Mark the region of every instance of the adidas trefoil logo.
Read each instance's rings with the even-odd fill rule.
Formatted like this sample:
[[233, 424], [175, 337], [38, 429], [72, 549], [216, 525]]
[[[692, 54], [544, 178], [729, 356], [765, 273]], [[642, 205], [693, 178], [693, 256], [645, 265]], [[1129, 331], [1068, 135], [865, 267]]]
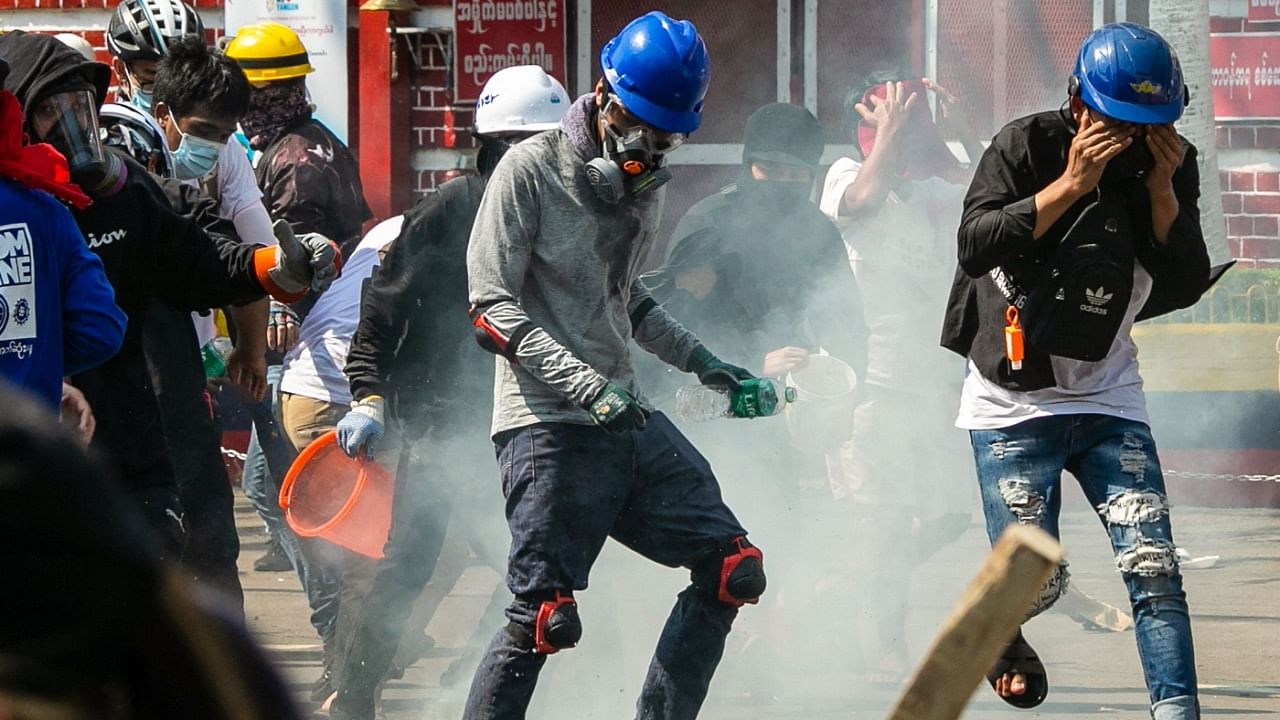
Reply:
[[1091, 290], [1086, 287], [1084, 292], [1088, 303], [1096, 307], [1104, 306], [1110, 302], [1113, 297], [1114, 293], [1106, 293], [1104, 287], [1100, 286], [1097, 290]]

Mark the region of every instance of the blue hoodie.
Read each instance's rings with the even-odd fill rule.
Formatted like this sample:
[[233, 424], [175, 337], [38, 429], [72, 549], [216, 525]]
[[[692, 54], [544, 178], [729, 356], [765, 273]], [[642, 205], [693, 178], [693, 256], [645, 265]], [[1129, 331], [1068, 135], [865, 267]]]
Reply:
[[62, 378], [100, 365], [117, 353], [123, 340], [127, 317], [115, 303], [114, 294], [98, 256], [91, 252], [69, 211], [50, 195], [23, 186], [6, 178], [0, 178], [0, 376], [36, 395], [56, 408], [60, 405]]

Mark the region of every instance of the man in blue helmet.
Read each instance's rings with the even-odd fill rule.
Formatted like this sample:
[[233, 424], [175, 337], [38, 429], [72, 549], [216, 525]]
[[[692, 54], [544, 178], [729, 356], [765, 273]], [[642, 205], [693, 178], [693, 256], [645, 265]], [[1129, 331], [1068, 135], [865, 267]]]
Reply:
[[[1189, 617], [1171, 531], [1167, 496], [1146, 409], [1131, 330], [1133, 322], [1192, 305], [1210, 285], [1209, 261], [1199, 222], [1196, 150], [1173, 129], [1188, 99], [1176, 53], [1161, 36], [1144, 27], [1122, 22], [1101, 27], [1084, 40], [1069, 86], [1067, 107], [1015, 120], [1000, 131], [980, 161], [966, 198], [958, 238], [959, 267], [948, 305], [941, 344], [968, 359], [957, 426], [969, 430], [991, 541], [1012, 523], [1030, 524], [1057, 535], [1062, 471], [1070, 471], [1107, 528], [1132, 605], [1138, 646], [1156, 720], [1199, 718], [1195, 664]], [[1004, 701], [1023, 708], [1039, 705], [1049, 690], [1043, 664], [1019, 631], [987, 678]], [[1067, 587], [1065, 563], [1041, 590], [1030, 617], [1051, 606]]]
[[546, 656], [576, 644], [582, 632], [573, 593], [586, 588], [589, 570], [609, 536], [657, 563], [690, 569], [693, 583], [679, 595], [662, 634], [638, 701], [639, 718], [694, 718], [701, 706], [738, 607], [756, 601], [764, 589], [763, 558], [723, 500], [709, 465], [668, 419], [640, 398], [629, 349], [631, 341], [710, 386], [730, 388], [753, 376], [746, 370], [720, 361], [650, 298], [638, 275], [657, 233], [663, 198], [659, 187], [669, 176], [663, 158], [699, 126], [709, 72], [706, 47], [692, 24], [655, 11], [633, 21], [601, 50], [604, 79], [571, 106], [560, 127], [513, 146], [494, 170], [475, 221], [468, 251], [469, 296], [478, 340], [498, 356], [493, 430], [512, 541], [506, 582], [516, 598], [506, 611], [510, 623], [497, 633], [475, 675], [465, 713], [467, 719], [524, 717]]

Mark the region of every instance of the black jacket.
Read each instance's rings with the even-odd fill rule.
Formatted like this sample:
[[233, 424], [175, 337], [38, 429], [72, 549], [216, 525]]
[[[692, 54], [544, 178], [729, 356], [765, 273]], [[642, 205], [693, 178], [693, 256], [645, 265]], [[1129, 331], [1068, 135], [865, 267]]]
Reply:
[[[156, 181], [137, 163], [121, 154], [129, 173], [123, 188], [115, 195], [96, 199], [90, 207], [74, 215], [92, 250], [99, 256], [116, 293], [116, 301], [129, 319], [120, 354], [95, 370], [75, 376], [72, 382], [84, 392], [98, 419], [94, 444], [115, 462], [117, 474], [132, 488], [174, 484], [173, 470], [167, 452], [158, 406], [144, 355], [142, 335], [151, 303], [159, 300], [178, 310], [190, 311], [254, 300], [266, 294], [254, 273], [253, 254], [257, 247], [240, 244], [233, 235], [207, 234], [194, 220], [176, 213]], [[190, 356], [192, 346], [172, 349]], [[197, 192], [189, 187], [178, 192]]]
[[[365, 200], [356, 157], [334, 134], [313, 118], [306, 118], [263, 149], [255, 167], [255, 177], [263, 196], [263, 201], [272, 219], [287, 221], [295, 233], [319, 233], [338, 244], [344, 260], [350, 257], [361, 238], [363, 222], [372, 218], [372, 213]], [[319, 298], [313, 292], [290, 305], [304, 318]], [[281, 356], [269, 351], [267, 359], [273, 364], [279, 364]]]
[[[72, 378], [94, 409], [98, 425], [93, 443], [115, 463], [118, 476], [131, 488], [174, 484], [174, 474], [166, 448], [157, 404], [143, 353], [142, 331], [151, 301], [160, 300], [179, 309], [195, 310], [255, 299], [265, 294], [252, 267], [254, 247], [242, 246], [231, 237], [210, 237], [194, 222], [173, 212], [164, 194], [144, 168], [122, 153], [116, 153], [128, 172], [122, 188], [113, 195], [97, 198], [89, 208], [73, 214], [91, 249], [100, 257], [119, 306], [129, 318], [121, 351], [104, 365]], [[12, 66], [4, 87], [14, 92], [27, 109], [47, 94], [73, 88], [92, 89], [101, 103], [111, 75], [106, 65], [89, 61], [51, 36], [16, 31], [0, 35], [0, 52]]]
[[475, 175], [450, 180], [406, 212], [402, 230], [363, 292], [359, 325], [350, 348], [346, 368], [355, 401], [374, 395], [383, 395], [411, 438], [443, 422], [487, 422], [492, 398], [493, 358], [477, 348], [468, 316], [466, 254], [471, 231], [484, 189], [484, 181]]
[[271, 218], [287, 220], [295, 233], [315, 232], [324, 235], [341, 246], [348, 257], [362, 236], [362, 224], [373, 216], [365, 200], [355, 156], [336, 136], [316, 120], [308, 119], [281, 136], [265, 148], [255, 168], [256, 178]]
[[[813, 203], [803, 200], [779, 203], [749, 187], [732, 186], [693, 205], [674, 230], [667, 261], [660, 270], [645, 275], [643, 280], [663, 307], [724, 359], [759, 371], [765, 353], [789, 345], [815, 351], [821, 346], [850, 365], [862, 377], [867, 362], [867, 333], [859, 288], [848, 259], [846, 247], [837, 228]], [[706, 273], [715, 283], [702, 299], [677, 286], [681, 274]]]
[[1157, 243], [1152, 232], [1150, 198], [1140, 178], [1114, 183], [1105, 178], [1099, 190], [1079, 200], [1039, 240], [1032, 239], [1036, 218], [1034, 195], [1060, 177], [1066, 167], [1068, 150], [1075, 131], [1071, 118], [1063, 110], [1031, 115], [1009, 123], [998, 133], [980, 161], [966, 197], [958, 238], [958, 266], [946, 312], [940, 344], [960, 355], [971, 358], [984, 377], [1008, 389], [1025, 392], [1056, 385], [1049, 356], [1027, 346], [1022, 369], [1013, 373], [1005, 356], [1005, 312], [1009, 304], [988, 273], [997, 267], [1017, 278], [1033, 278], [1084, 209], [1105, 193], [1120, 193], [1117, 203], [1129, 210], [1135, 256], [1154, 280], [1152, 293], [1138, 315], [1138, 321], [1193, 305], [1210, 285], [1209, 263], [1198, 212], [1199, 182], [1195, 147], [1189, 145], [1183, 164], [1174, 174], [1173, 186], [1181, 208], [1164, 245]]

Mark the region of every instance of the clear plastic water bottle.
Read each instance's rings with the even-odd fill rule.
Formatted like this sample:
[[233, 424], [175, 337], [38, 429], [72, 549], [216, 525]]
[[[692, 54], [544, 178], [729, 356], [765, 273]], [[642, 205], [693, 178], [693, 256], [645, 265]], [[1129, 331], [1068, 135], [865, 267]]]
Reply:
[[213, 339], [204, 345], [201, 349], [201, 356], [204, 369], [207, 378], [212, 379], [225, 376], [227, 371], [226, 363], [232, 350], [232, 344], [229, 338], [220, 336]]
[[738, 391], [728, 392], [700, 385], [682, 387], [676, 393], [676, 415], [687, 422], [700, 422], [723, 418], [746, 418], [767, 417], [781, 413], [787, 403], [795, 401], [795, 389], [784, 386], [780, 381], [769, 378], [760, 378], [742, 382]]

